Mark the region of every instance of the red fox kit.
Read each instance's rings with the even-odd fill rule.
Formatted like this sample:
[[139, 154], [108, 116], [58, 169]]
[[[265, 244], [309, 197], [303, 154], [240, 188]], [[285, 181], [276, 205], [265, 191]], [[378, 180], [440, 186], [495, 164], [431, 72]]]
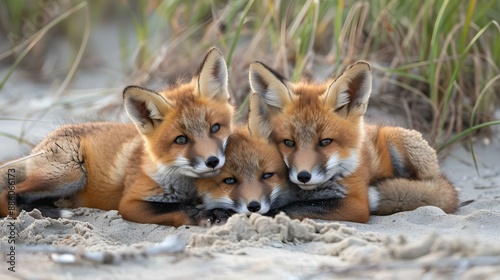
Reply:
[[[233, 109], [229, 103], [228, 76], [225, 62], [220, 52], [214, 48], [207, 53], [198, 74], [188, 83], [159, 93], [135, 86], [126, 87], [123, 94], [125, 108], [134, 124], [92, 123], [64, 126], [49, 134], [46, 139], [33, 149], [32, 154], [42, 154], [9, 165], [1, 170], [1, 188], [0, 215], [16, 214], [19, 209], [8, 206], [14, 194], [23, 204], [29, 205], [44, 200], [56, 201], [62, 199], [65, 207], [89, 207], [107, 210], [116, 208], [126, 220], [144, 223], [153, 223], [176, 226], [196, 223], [201, 211], [194, 183], [195, 178], [210, 177], [218, 174], [225, 161], [224, 151], [227, 139], [231, 132]], [[7, 169], [17, 170], [15, 193], [10, 193], [7, 185]]]
[[213, 216], [208, 218], [222, 221], [234, 212], [248, 214], [254, 213], [267, 214], [271, 208], [276, 206], [276, 199], [284, 199], [278, 195], [284, 188], [289, 188], [287, 169], [277, 148], [270, 138], [271, 128], [259, 122], [250, 122], [243, 126], [238, 127], [228, 139], [226, 150], [226, 162], [217, 176], [209, 178], [203, 178], [196, 181], [197, 190], [202, 198], [205, 207]]
[[[370, 212], [383, 215], [405, 210], [410, 210], [423, 205], [435, 205], [447, 212], [454, 212], [458, 202], [456, 190], [450, 182], [440, 173], [436, 153], [418, 132], [397, 127], [379, 127], [364, 124], [363, 119], [371, 90], [372, 77], [369, 63], [360, 61], [351, 66], [339, 77], [321, 84], [314, 84], [303, 82], [292, 84], [270, 68], [259, 62], [251, 63], [249, 77], [252, 90], [258, 96], [259, 110], [250, 111], [249, 120], [256, 118], [272, 127], [272, 138], [277, 145], [289, 170], [289, 179], [303, 190], [304, 199], [279, 208], [294, 218], [313, 218], [362, 222], [368, 222]], [[323, 190], [332, 195], [336, 192], [337, 198], [322, 199]], [[307, 191], [312, 191], [308, 199]]]

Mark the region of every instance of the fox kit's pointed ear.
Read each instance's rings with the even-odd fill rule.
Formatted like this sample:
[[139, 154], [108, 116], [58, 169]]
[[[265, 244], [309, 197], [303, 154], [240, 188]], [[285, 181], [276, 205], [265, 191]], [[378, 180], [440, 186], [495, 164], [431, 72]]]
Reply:
[[157, 93], [153, 91], [136, 86], [130, 86], [125, 88], [123, 93], [124, 105], [129, 116], [135, 124], [139, 131], [143, 134], [153, 131], [161, 122], [168, 111], [170, 106], [166, 99]]
[[228, 90], [228, 72], [226, 63], [220, 51], [216, 48], [212, 48], [207, 54], [200, 68], [197, 80], [198, 91], [200, 95], [222, 101], [227, 101], [230, 97]]
[[366, 111], [372, 86], [372, 77], [370, 65], [366, 62], [362, 61], [358, 61], [347, 69], [343, 74], [334, 81], [331, 84], [324, 95], [324, 99], [327, 105], [332, 107], [340, 116], [346, 117], [352, 115], [363, 116]]
[[258, 94], [252, 93], [249, 103], [248, 128], [252, 137], [264, 139], [271, 141], [272, 127], [269, 120], [268, 111], [266, 108], [268, 105], [262, 100]]
[[249, 71], [249, 81], [252, 91], [258, 95], [268, 106], [272, 106], [276, 109], [283, 109], [287, 104], [293, 100], [292, 94], [288, 88], [286, 79], [264, 64], [257, 61], [251, 63]]

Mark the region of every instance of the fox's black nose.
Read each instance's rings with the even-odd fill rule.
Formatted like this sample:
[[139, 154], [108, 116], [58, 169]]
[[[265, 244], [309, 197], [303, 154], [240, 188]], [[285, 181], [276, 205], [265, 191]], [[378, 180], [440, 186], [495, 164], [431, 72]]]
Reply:
[[247, 209], [251, 212], [258, 212], [261, 208], [261, 204], [257, 201], [252, 201], [247, 205]]
[[305, 171], [302, 171], [298, 173], [297, 178], [300, 182], [305, 183], [309, 182], [311, 179], [311, 174], [309, 172]]
[[218, 158], [214, 156], [210, 156], [206, 161], [205, 163], [207, 167], [214, 168], [219, 164], [219, 160]]

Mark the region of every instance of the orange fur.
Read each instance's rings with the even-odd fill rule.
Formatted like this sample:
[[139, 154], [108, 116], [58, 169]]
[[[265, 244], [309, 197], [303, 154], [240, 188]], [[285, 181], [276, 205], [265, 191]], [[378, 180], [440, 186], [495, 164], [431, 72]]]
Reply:
[[226, 150], [226, 162], [218, 176], [210, 178], [197, 179], [196, 183], [197, 189], [202, 198], [204, 198], [204, 204], [208, 211], [217, 208], [229, 210], [239, 213], [249, 214], [253, 212], [262, 214], [266, 214], [269, 210], [271, 206], [273, 193], [287, 185], [287, 170], [277, 148], [274, 144], [269, 143], [269, 139], [262, 137], [255, 131], [251, 131], [248, 126], [243, 126], [236, 129], [234, 133], [229, 137]]
[[[12, 164], [5, 168], [15, 168], [23, 174], [17, 183], [16, 193], [26, 209], [39, 206], [39, 201], [51, 200], [52, 206], [63, 205], [70, 208], [83, 206], [108, 210], [117, 208], [124, 218], [136, 222], [170, 225], [195, 224], [200, 214], [199, 203], [194, 184], [194, 178], [217, 175], [225, 161], [224, 152], [225, 142], [232, 130], [233, 107], [228, 103], [227, 80], [227, 71], [224, 59], [217, 49], [212, 49], [207, 55], [198, 73], [191, 82], [164, 91], [160, 94], [135, 86], [127, 87], [124, 91], [124, 105], [134, 124], [93, 123], [63, 126], [53, 132], [33, 150], [33, 154], [40, 152], [43, 154]], [[6, 207], [6, 187], [3, 180], [0, 186], [0, 214], [5, 216], [11, 213]], [[4, 174], [0, 174], [0, 178], [4, 180]], [[14, 216], [21, 210], [16, 209]]]
[[[312, 84], [305, 82], [292, 84], [261, 62], [253, 62], [250, 68], [250, 83], [260, 105], [260, 110], [249, 113], [249, 119], [257, 118], [273, 128], [273, 139], [278, 146], [289, 169], [290, 180], [312, 196], [323, 189], [340, 190], [336, 203], [333, 198], [327, 201], [321, 199], [307, 203], [293, 202], [288, 214], [300, 218], [306, 217], [363, 222], [369, 221], [370, 208], [373, 213], [388, 214], [402, 210], [410, 210], [422, 205], [436, 205], [448, 211], [454, 211], [457, 206], [457, 195], [453, 186], [436, 179], [440, 174], [435, 151], [431, 148], [418, 132], [394, 127], [381, 127], [364, 125], [363, 116], [366, 110], [371, 89], [371, 75], [369, 63], [363, 62], [355, 63], [339, 77], [321, 84]], [[417, 197], [428, 190], [413, 187], [415, 182], [429, 182], [443, 189], [433, 188], [442, 197], [438, 200], [428, 200], [424, 203], [407, 203], [402, 209], [400, 203], [392, 207], [393, 212], [386, 207], [379, 211], [380, 204], [400, 200], [406, 192]], [[400, 192], [390, 192], [391, 187], [395, 187], [390, 178], [398, 178]], [[319, 209], [318, 204], [329, 205], [329, 210]]]

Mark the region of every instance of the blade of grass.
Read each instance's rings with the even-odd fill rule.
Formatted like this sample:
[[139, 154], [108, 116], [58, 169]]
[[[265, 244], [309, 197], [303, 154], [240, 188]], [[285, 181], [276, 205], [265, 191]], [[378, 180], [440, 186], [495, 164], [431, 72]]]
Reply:
[[84, 9], [85, 20], [84, 25], [85, 27], [80, 47], [68, 73], [65, 78], [63, 82], [59, 87], [55, 94], [55, 99], [57, 99], [67, 87], [74, 75], [78, 66], [80, 65], [83, 55], [87, 47], [90, 36], [90, 29], [91, 31], [90, 22], [90, 13], [87, 4], [83, 7]]
[[30, 50], [44, 37], [47, 32], [63, 20], [65, 19], [79, 10], [87, 6], [87, 2], [81, 2], [81, 3], [70, 9], [56, 18], [41, 29], [36, 33], [36, 35], [30, 43], [16, 59], [9, 69], [6, 75], [0, 83], [0, 90], [1, 90], [14, 71], [17, 67], [19, 63], [23, 60]]
[[296, 61], [294, 71], [292, 75], [292, 81], [297, 81], [302, 73], [305, 65], [308, 59], [312, 54], [312, 49], [316, 32], [319, 9], [319, 3], [316, 1], [311, 1], [311, 0], [307, 2], [310, 4], [303, 7], [308, 7], [307, 16], [303, 19], [304, 21], [299, 29], [299, 31], [296, 49]]
[[[90, 29], [91, 31], [90, 22], [90, 13], [86, 2], [81, 2], [86, 4], [83, 7], [84, 16], [85, 20], [84, 25], [85, 27], [80, 47], [74, 60], [63, 82], [59, 87], [54, 96], [54, 100], [58, 100], [61, 96], [64, 90], [65, 90], [72, 79], [75, 73], [77, 68], [80, 64], [84, 53], [86, 49], [90, 36]], [[50, 106], [42, 110], [38, 118], [43, 119], [50, 110], [51, 110], [52, 106]], [[24, 130], [25, 126], [23, 123], [23, 128], [21, 134], [21, 138], [33, 127], [34, 123], [33, 123]]]
[[[437, 57], [437, 55], [441, 46], [437, 40], [438, 34], [440, 34], [440, 30], [443, 17], [445, 11], [447, 6], [448, 6], [449, 0], [445, 0], [441, 6], [435, 21], [433, 30], [430, 42], [430, 47], [429, 60], [434, 62]], [[438, 86], [436, 82], [436, 69], [434, 63], [430, 63], [428, 71], [429, 71], [429, 76], [430, 98], [433, 103], [437, 104], [437, 96]]]
[[[474, 123], [475, 116], [480, 103], [487, 92], [487, 91], [496, 81], [500, 79], [500, 75], [497, 75], [492, 79], [488, 82], [482, 90], [475, 103], [471, 113], [470, 124], [471, 127]], [[469, 137], [469, 145], [473, 161], [476, 171], [479, 176], [479, 170], [477, 162], [471, 137]]]
[[459, 52], [462, 52], [463, 48], [464, 48], [466, 43], [467, 37], [472, 19], [472, 18], [476, 4], [476, 0], [470, 0], [464, 24], [464, 27], [462, 31], [462, 35], [459, 42], [458, 48]]
[[[478, 31], [478, 32], [471, 40], [462, 53], [459, 57], [457, 65], [454, 68], [451, 76], [449, 81], [456, 81], [458, 74], [461, 69], [463, 62], [466, 57], [466, 55], [475, 43], [486, 31], [490, 26], [494, 24], [494, 21], [491, 21]], [[442, 136], [442, 129], [446, 121], [446, 117], [452, 93], [453, 93], [453, 87], [455, 86], [455, 82], [450, 82], [445, 92], [444, 106], [443, 107], [439, 122], [439, 129], [437, 138], [438, 144]]]
[[335, 45], [335, 63], [336, 75], [339, 76], [342, 70], [340, 66], [341, 65], [341, 61], [340, 56], [341, 58], [342, 42], [342, 37], [340, 36], [342, 28], [343, 18], [344, 6], [344, 2], [343, 0], [339, 0], [337, 4], [336, 15], [334, 27], [335, 34], [333, 35], [336, 36]]
[[484, 87], [478, 97], [476, 102], [475, 103], [471, 113], [470, 121], [470, 125], [473, 125], [475, 118], [476, 113], [480, 103], [485, 95], [486, 95], [488, 89], [494, 85], [495, 85], [495, 82], [500, 79], [500, 74], [490, 80]]
[[407, 83], [398, 81], [399, 80], [393, 79], [388, 79], [388, 82], [404, 89], [418, 96], [427, 103], [434, 109], [434, 114], [435, 114], [437, 109], [431, 101], [424, 93], [412, 86]]
[[27, 159], [41, 155], [45, 152], [41, 151], [40, 152], [23, 157], [9, 162], [0, 166], [0, 169], [7, 167], [13, 164], [17, 163], [21, 161], [27, 160]]
[[254, 1], [255, 0], [250, 0], [245, 7], [238, 25], [238, 27], [236, 30], [235, 36], [232, 42], [227, 59], [227, 64], [228, 68], [230, 68], [233, 54], [236, 47], [236, 44], [238, 40], [246, 18], [249, 11]]
[[437, 151], [440, 152], [452, 144], [456, 142], [464, 137], [469, 135], [475, 131], [481, 128], [496, 125], [500, 125], [500, 120], [495, 120], [497, 121], [493, 121], [487, 122], [470, 127], [467, 129], [457, 134], [443, 144], [438, 147]]
[[383, 73], [384, 72], [395, 74], [401, 77], [409, 78], [417, 81], [424, 82], [424, 83], [428, 81], [428, 79], [423, 76], [410, 73], [403, 71], [398, 68], [389, 68], [376, 65], [378, 66], [376, 66], [372, 65], [373, 69], [375, 69], [379, 70]]
[[1, 132], [0, 131], [0, 136], [11, 139], [15, 140], [19, 143], [26, 144], [34, 148], [35, 144], [29, 141], [22, 137], [17, 136], [9, 133]]

